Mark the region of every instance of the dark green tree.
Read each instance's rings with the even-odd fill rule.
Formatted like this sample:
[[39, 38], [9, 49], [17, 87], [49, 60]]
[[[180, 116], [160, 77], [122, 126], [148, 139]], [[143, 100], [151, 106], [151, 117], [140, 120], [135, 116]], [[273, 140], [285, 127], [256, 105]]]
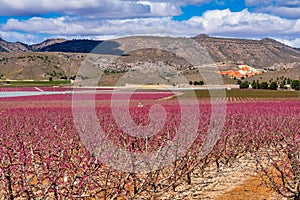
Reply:
[[248, 89], [249, 88], [249, 84], [248, 81], [245, 81], [240, 84], [240, 89]]
[[261, 89], [261, 86], [258, 79], [256, 82], [256, 89]]
[[267, 82], [263, 82], [260, 84], [260, 88], [263, 89], [269, 89], [269, 84]]
[[286, 84], [286, 80], [283, 80], [282, 82], [285, 86]]
[[291, 88], [297, 90], [299, 90], [300, 88], [300, 81], [298, 80], [293, 80], [291, 84]]
[[253, 80], [252, 84], [251, 82], [252, 89], [257, 89], [257, 84], [255, 80]]
[[270, 85], [270, 89], [273, 90], [277, 90], [278, 89], [278, 85], [277, 82], [272, 82]]

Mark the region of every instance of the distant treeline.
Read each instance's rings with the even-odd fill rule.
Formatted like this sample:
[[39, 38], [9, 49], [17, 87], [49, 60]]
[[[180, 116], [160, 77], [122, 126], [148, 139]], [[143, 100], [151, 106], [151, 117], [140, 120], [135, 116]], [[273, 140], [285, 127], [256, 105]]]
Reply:
[[238, 80], [237, 83], [240, 87], [240, 89], [246, 89], [250, 87], [251, 84], [252, 89], [268, 89], [272, 90], [283, 89], [289, 89], [300, 90], [300, 81], [298, 80], [293, 80], [289, 78], [286, 78], [282, 76], [282, 77], [277, 78], [277, 80], [274, 80], [272, 79], [267, 82], [266, 81], [262, 82], [259, 82], [259, 80], [253, 80], [252, 83], [248, 82], [247, 80], [245, 81]]

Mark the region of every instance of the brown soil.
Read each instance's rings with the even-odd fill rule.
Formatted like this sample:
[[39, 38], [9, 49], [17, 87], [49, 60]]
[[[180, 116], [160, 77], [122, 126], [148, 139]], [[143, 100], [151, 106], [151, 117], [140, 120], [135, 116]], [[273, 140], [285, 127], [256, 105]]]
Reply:
[[237, 186], [231, 190], [220, 196], [214, 199], [217, 200], [245, 200], [250, 199], [248, 200], [261, 199], [270, 199], [273, 193], [273, 191], [272, 191], [264, 185], [262, 185], [260, 178], [256, 176], [253, 176], [248, 179], [241, 184]]

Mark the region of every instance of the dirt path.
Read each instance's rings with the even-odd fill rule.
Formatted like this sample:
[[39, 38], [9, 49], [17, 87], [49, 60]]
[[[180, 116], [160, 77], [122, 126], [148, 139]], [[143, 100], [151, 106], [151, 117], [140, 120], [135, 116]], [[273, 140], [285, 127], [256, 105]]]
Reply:
[[236, 163], [233, 166], [224, 168], [220, 172], [216, 172], [216, 168], [214, 166], [203, 176], [195, 174], [191, 185], [185, 185], [178, 187], [175, 192], [170, 192], [159, 197], [159, 199], [165, 199], [163, 200], [172, 199], [188, 199], [219, 200], [265, 200], [272, 200], [283, 199], [278, 197], [275, 193], [268, 188], [262, 184], [260, 179], [255, 173], [255, 162], [252, 160], [247, 160], [246, 158]]
[[270, 199], [271, 196], [272, 198], [273, 193], [270, 189], [265, 186], [261, 184], [261, 182], [260, 178], [256, 176], [252, 176], [241, 184], [237, 186], [231, 190], [216, 198], [214, 199], [217, 200], [242, 200], [247, 199], [251, 200], [258, 199], [256, 200], [265, 199]]

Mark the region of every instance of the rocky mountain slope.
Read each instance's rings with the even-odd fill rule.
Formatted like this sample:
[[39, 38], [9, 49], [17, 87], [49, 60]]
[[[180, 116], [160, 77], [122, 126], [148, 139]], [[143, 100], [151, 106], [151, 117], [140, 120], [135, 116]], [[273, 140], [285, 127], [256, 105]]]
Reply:
[[206, 35], [200, 35], [193, 38], [207, 50], [212, 57], [214, 61], [218, 63], [218, 66], [227, 69], [232, 69], [233, 66], [245, 64], [255, 68], [261, 69], [270, 68], [288, 68], [289, 65], [293, 63], [300, 63], [300, 50], [290, 47], [270, 38], [267, 38], [260, 40], [232, 39], [233, 38], [220, 38], [210, 37]]
[[24, 44], [20, 42], [14, 42], [16, 43], [8, 42], [0, 38], [0, 52], [26, 52], [30, 50], [29, 45]]
[[[270, 38], [266, 38], [262, 40], [254, 40], [242, 39], [224, 38], [210, 37], [207, 35], [202, 34], [192, 38], [208, 51], [214, 61], [221, 67], [225, 69], [230, 69], [238, 65], [243, 64], [249, 65], [255, 68], [260, 68], [281, 67], [283, 68], [292, 63], [296, 63], [300, 62], [300, 50], [295, 48], [290, 47]], [[0, 39], [0, 52], [57, 52], [80, 53], [89, 53], [103, 41], [87, 40], [77, 40], [51, 39], [47, 40], [39, 44], [29, 45], [18, 42], [13, 43], [4, 41], [5, 40]]]
[[24, 52], [16, 52], [12, 53], [2, 52], [0, 55], [0, 79], [5, 80], [9, 79], [14, 80], [48, 80], [51, 76], [54, 80], [63, 79], [67, 79], [69, 67], [71, 68], [70, 73], [73, 77], [76, 73], [85, 57], [86, 56], [82, 54], [66, 53], [54, 53]]
[[[18, 42], [13, 43], [0, 39], [0, 79], [31, 79], [44, 80], [51, 77], [55, 79], [65, 78], [68, 74], [68, 68], [71, 67], [71, 76], [74, 76], [88, 54], [103, 41], [82, 40], [49, 39], [39, 44], [29, 45]], [[239, 65], [248, 65], [257, 69], [270, 69], [270, 71], [282, 71], [287, 74], [287, 70], [294, 74], [291, 70], [296, 69], [300, 69], [300, 50], [283, 44], [275, 40], [268, 38], [261, 40], [253, 40], [210, 37], [203, 34], [192, 38], [196, 41], [208, 52], [216, 63], [220, 70], [237, 70]], [[112, 65], [106, 71], [108, 76], [114, 76], [107, 79], [108, 80], [125, 72], [130, 68], [139, 65], [144, 66], [143, 63], [151, 63], [160, 66], [171, 66], [179, 72], [186, 72], [191, 76], [191, 80], [199, 80], [192, 75], [198, 73], [192, 70], [188, 61], [181, 58], [172, 53], [161, 50], [153, 49], [143, 49], [134, 51], [122, 56]], [[119, 54], [118, 47], [113, 44], [109, 47]], [[129, 38], [128, 42], [132, 41]]]

